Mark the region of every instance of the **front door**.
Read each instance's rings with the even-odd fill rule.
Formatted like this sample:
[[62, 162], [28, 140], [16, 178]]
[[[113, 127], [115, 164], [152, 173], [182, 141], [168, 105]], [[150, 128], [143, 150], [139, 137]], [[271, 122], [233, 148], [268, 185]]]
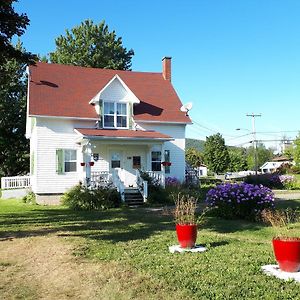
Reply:
[[110, 151], [110, 169], [120, 168], [120, 173], [119, 171], [120, 178], [123, 182], [126, 187], [136, 187], [136, 169], [145, 169], [146, 165], [146, 154], [142, 151], [138, 151], [135, 149], [130, 149], [130, 148], [125, 151], [118, 150], [118, 149]]
[[125, 175], [125, 185], [129, 187], [130, 186], [136, 187], [136, 171], [140, 169], [145, 169], [145, 160], [146, 156], [144, 152], [140, 150], [136, 149], [128, 149], [126, 152], [124, 165], [126, 177]]

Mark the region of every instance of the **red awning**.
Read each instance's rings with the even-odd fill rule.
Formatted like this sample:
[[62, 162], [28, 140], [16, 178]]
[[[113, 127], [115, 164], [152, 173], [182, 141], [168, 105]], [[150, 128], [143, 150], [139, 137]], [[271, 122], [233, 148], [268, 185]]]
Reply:
[[132, 130], [114, 129], [96, 129], [80, 128], [76, 128], [75, 131], [83, 136], [93, 138], [91, 137], [102, 139], [110, 139], [114, 138], [119, 139], [134, 139], [147, 140], [151, 139], [162, 140], [172, 140], [174, 139], [170, 136], [166, 135], [159, 132], [153, 131]]

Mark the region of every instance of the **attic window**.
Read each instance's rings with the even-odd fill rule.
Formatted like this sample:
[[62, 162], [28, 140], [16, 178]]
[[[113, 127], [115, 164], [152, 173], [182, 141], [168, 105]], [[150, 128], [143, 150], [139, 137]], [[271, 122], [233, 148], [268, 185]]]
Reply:
[[127, 128], [128, 126], [127, 108], [127, 104], [125, 103], [107, 102], [103, 102], [104, 108], [104, 127], [107, 128]]

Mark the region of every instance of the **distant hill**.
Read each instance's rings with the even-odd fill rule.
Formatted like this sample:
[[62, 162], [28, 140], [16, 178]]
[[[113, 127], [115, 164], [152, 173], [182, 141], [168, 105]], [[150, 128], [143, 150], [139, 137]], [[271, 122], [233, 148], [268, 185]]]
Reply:
[[204, 143], [206, 142], [202, 140], [186, 138], [186, 149], [190, 148], [194, 148], [201, 152], [203, 152], [204, 148]]

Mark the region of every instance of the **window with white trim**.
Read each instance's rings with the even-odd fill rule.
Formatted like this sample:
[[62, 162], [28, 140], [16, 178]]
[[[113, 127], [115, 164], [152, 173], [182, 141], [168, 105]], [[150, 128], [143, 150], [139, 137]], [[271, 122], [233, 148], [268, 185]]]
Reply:
[[161, 151], [152, 151], [151, 154], [151, 159], [152, 171], [161, 171]]
[[76, 172], [77, 156], [76, 150], [69, 150], [65, 149], [64, 152], [64, 171], [67, 172]]
[[70, 172], [76, 172], [77, 170], [77, 151], [72, 149], [57, 149], [56, 152], [56, 171], [58, 174], [62, 174]]
[[103, 126], [107, 128], [127, 128], [128, 126], [127, 105], [126, 103], [106, 102], [103, 103], [104, 107], [104, 111], [103, 116], [104, 122]]

